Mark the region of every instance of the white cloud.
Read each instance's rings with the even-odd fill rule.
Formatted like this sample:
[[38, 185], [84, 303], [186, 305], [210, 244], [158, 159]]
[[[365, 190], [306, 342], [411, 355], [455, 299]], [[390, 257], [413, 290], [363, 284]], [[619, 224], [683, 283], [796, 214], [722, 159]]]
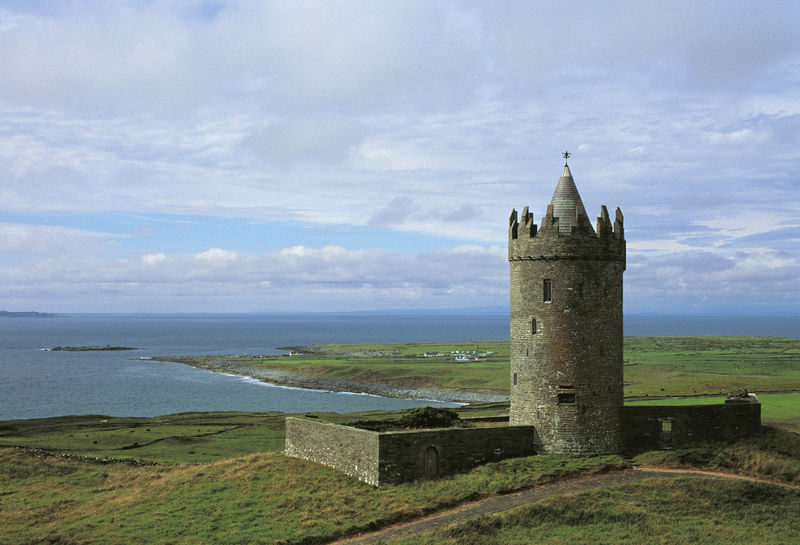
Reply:
[[7, 258], [10, 254], [24, 255], [29, 259], [36, 257], [45, 258], [66, 253], [83, 255], [88, 254], [94, 254], [107, 248], [108, 244], [123, 238], [118, 235], [59, 226], [0, 223], [0, 250], [5, 253]]
[[133, 300], [139, 300], [137, 310], [147, 310], [154, 301], [160, 300], [160, 309], [165, 311], [194, 310], [245, 311], [285, 309], [316, 310], [323, 301], [328, 310], [378, 309], [391, 307], [472, 306], [503, 304], [506, 278], [505, 256], [496, 248], [487, 249], [479, 246], [444, 249], [419, 254], [391, 253], [381, 250], [355, 251], [335, 246], [320, 248], [294, 247], [259, 255], [246, 255], [216, 248], [194, 255], [156, 253], [142, 256], [138, 264], [129, 260], [105, 258], [73, 259], [67, 256], [39, 263], [24, 273], [12, 267], [0, 268], [0, 276], [8, 299], [28, 293], [35, 299], [37, 293], [50, 309], [109, 310]]
[[[794, 241], [800, 212], [800, 9], [789, 2], [769, 6], [716, 2], [640, 3], [222, 2], [215, 4], [116, 2], [103, 4], [25, 3], [0, 8], [0, 209], [10, 216], [0, 229], [0, 247], [14, 255], [1, 261], [33, 294], [45, 289], [50, 296], [75, 284], [54, 278], [35, 289], [23, 272], [61, 270], [69, 278], [94, 278], [111, 300], [123, 297], [124, 289], [152, 290], [152, 305], [173, 293], [184, 299], [212, 292], [220, 309], [245, 292], [265, 305], [291, 306], [317, 297], [329, 303], [326, 289], [343, 295], [336, 305], [449, 304], [446, 293], [493, 299], [498, 280], [445, 279], [445, 270], [502, 258], [509, 209], [530, 205], [537, 218], [543, 215], [560, 171], [559, 152], [578, 150], [570, 164], [591, 217], [601, 205], [620, 206], [625, 214], [631, 260], [630, 278], [655, 305], [668, 293], [639, 272], [637, 258], [655, 268], [651, 277], [683, 294], [692, 288], [688, 267], [680, 259], [695, 252], [707, 252], [720, 260], [688, 260], [700, 269], [735, 260], [734, 269], [711, 275], [722, 286], [736, 275], [758, 277], [741, 250], [775, 264], [776, 276], [791, 270], [800, 257]], [[269, 248], [288, 248], [267, 258], [254, 249], [259, 241], [226, 236], [225, 222], [231, 218], [268, 225], [261, 235]], [[163, 214], [182, 229], [149, 229], [129, 218]], [[294, 232], [336, 232], [333, 242], [311, 236], [312, 244], [294, 239]], [[210, 235], [186, 220], [211, 217], [220, 228]], [[95, 272], [71, 262], [70, 255], [95, 256]], [[708, 283], [705, 299], [734, 297]], [[482, 244], [501, 250], [463, 251], [454, 247]], [[301, 295], [290, 288], [297, 281], [308, 288]]]
[[143, 255], [141, 259], [142, 263], [146, 266], [153, 266], [163, 262], [169, 258], [163, 253], [159, 253]]
[[239, 257], [237, 253], [217, 248], [212, 248], [194, 255], [196, 259], [212, 263], [227, 263], [235, 260]]

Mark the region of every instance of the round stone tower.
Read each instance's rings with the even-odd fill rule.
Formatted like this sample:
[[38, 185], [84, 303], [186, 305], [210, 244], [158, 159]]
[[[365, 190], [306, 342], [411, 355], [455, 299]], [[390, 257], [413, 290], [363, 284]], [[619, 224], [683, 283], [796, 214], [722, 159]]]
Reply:
[[546, 453], [614, 453], [622, 450], [623, 356], [623, 278], [626, 256], [622, 213], [618, 207], [613, 225], [604, 205], [595, 230], [588, 218], [568, 165], [566, 163], [547, 211], [538, 228], [526, 205], [519, 218], [516, 210], [512, 211], [509, 224], [511, 376], [511, 400], [510, 421], [511, 425], [535, 425], [537, 446]]

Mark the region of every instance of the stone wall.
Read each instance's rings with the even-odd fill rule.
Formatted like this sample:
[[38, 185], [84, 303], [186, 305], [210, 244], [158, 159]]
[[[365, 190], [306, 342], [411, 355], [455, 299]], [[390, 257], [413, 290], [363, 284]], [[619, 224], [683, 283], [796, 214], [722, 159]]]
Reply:
[[285, 455], [319, 463], [336, 469], [350, 476], [375, 486], [379, 485], [379, 433], [371, 431], [321, 422], [309, 419], [286, 417]]
[[502, 426], [481, 428], [455, 428], [431, 430], [387, 432], [380, 434], [380, 483], [397, 483], [441, 476], [465, 471], [483, 464], [502, 460], [508, 458], [535, 455], [534, 430], [532, 426]]
[[623, 408], [624, 441], [626, 450], [633, 451], [650, 449], [685, 448], [712, 441], [728, 441], [748, 437], [758, 437], [761, 432], [761, 405], [752, 393], [749, 400], [727, 400], [724, 404], [680, 406], [627, 406]]
[[286, 455], [309, 460], [331, 467], [369, 484], [377, 485], [433, 478], [463, 471], [487, 463], [509, 458], [535, 454], [534, 429], [530, 426], [507, 426], [480, 428], [456, 428], [410, 431], [376, 432], [300, 418], [287, 417], [286, 422]]

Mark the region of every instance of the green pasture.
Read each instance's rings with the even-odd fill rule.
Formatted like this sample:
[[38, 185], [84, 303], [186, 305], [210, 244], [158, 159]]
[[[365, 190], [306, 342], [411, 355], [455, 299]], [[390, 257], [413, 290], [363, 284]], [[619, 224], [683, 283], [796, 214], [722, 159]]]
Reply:
[[[509, 343], [505, 341], [483, 341], [481, 342], [456, 343], [375, 344], [371, 345], [317, 345], [310, 348], [312, 352], [299, 355], [262, 358], [238, 358], [237, 361], [314, 377], [322, 377], [366, 383], [378, 383], [409, 387], [423, 387], [505, 393], [508, 388]], [[455, 362], [454, 351], [485, 353], [495, 352], [474, 362]], [[423, 357], [425, 353], [442, 352], [448, 355], [435, 357]]]
[[[800, 340], [771, 337], [626, 337], [624, 341], [625, 397], [654, 396], [690, 396], [712, 394], [725, 394], [741, 387], [754, 392], [777, 392], [800, 391]], [[508, 392], [509, 341], [483, 341], [464, 343], [386, 344], [374, 345], [357, 344], [313, 346], [310, 354], [246, 359], [248, 363], [310, 376], [410, 386], [421, 386], [478, 391]], [[457, 363], [454, 356], [438, 357], [421, 357], [425, 353], [440, 352], [448, 354], [455, 351], [496, 352], [482, 362]]]
[[719, 393], [723, 394], [738, 388], [744, 388], [754, 392], [773, 392], [800, 391], [800, 340], [772, 337], [626, 337], [624, 346], [625, 380], [625, 396], [656, 395], [693, 395]]
[[[93, 458], [133, 459], [159, 463], [204, 463], [261, 452], [284, 450], [286, 413], [249, 413], [201, 412], [180, 414], [148, 418], [133, 418], [87, 415], [0, 422], [0, 447], [23, 447]], [[346, 423], [362, 420], [398, 419], [402, 412], [369, 411], [349, 414], [313, 413], [329, 422]], [[462, 407], [457, 410], [462, 418], [508, 414], [508, 404], [496, 403]]]
[[[283, 456], [274, 440], [265, 447], [260, 443], [262, 437], [283, 438], [278, 415], [193, 413], [147, 419], [114, 419], [89, 416], [2, 423], [2, 444], [27, 442], [55, 453], [128, 457], [119, 450], [126, 433], [142, 442], [163, 439], [130, 450], [136, 458], [159, 462], [147, 467], [49, 455], [0, 446], [0, 544], [56, 543], [163, 544], [170, 543], [318, 543], [364, 529], [382, 526], [488, 495], [507, 492], [571, 476], [627, 467], [628, 463], [619, 456], [583, 457], [544, 455], [507, 460], [444, 479], [373, 488], [323, 466]], [[600, 514], [590, 517], [580, 501], [571, 515], [564, 500], [555, 536], [564, 531], [565, 539], [586, 542], [599, 535], [604, 544], [622, 536], [620, 526], [607, 526], [606, 513], [623, 513], [617, 520], [635, 523], [629, 538], [636, 543], [646, 528], [672, 521], [691, 526], [680, 504], [697, 500], [715, 526], [731, 524], [725, 535], [739, 536], [731, 509], [763, 509], [761, 519], [753, 519], [755, 544], [766, 529], [774, 529], [778, 538], [795, 519], [785, 516], [796, 508], [796, 500], [774, 487], [768, 490], [787, 507], [770, 511], [755, 487], [736, 489], [715, 481], [731, 498], [730, 505], [708, 505], [702, 480], [676, 491], [670, 481], [647, 484], [631, 490], [640, 496], [639, 519], [624, 515], [630, 507], [629, 493], [618, 494], [614, 487], [589, 496], [603, 498]], [[639, 463], [675, 467], [700, 467], [748, 474], [791, 483], [800, 483], [800, 436], [769, 427], [763, 437], [690, 449], [644, 453], [636, 457]], [[483, 538], [481, 528], [470, 526], [455, 534], [465, 543], [514, 542], [522, 537], [500, 532]], [[396, 418], [397, 413], [321, 414], [328, 420]], [[198, 431], [208, 431], [205, 457], [189, 454], [197, 448]], [[668, 535], [676, 543], [684, 543], [694, 535], [678, 528]], [[655, 501], [659, 491], [668, 490], [677, 507]], [[82, 446], [76, 443], [105, 433], [109, 439]], [[578, 526], [583, 533], [575, 535], [569, 525]], [[159, 452], [146, 450], [161, 443]]]
[[391, 541], [386, 545], [496, 545], [526, 545], [533, 543], [568, 545], [617, 545], [623, 543], [642, 545], [681, 545], [685, 544], [726, 545], [741, 543], [756, 545], [795, 543], [800, 532], [800, 493], [760, 483], [720, 481], [713, 479], [661, 479], [566, 496], [554, 497], [498, 515], [486, 516], [418, 537]]
[[211, 463], [133, 467], [117, 464], [104, 465], [49, 457], [38, 458], [8, 449], [0, 449], [0, 542], [6, 544], [53, 543], [156, 544], [247, 543], [320, 542], [363, 529], [385, 525], [487, 495], [506, 492], [578, 474], [589, 474], [626, 466], [620, 457], [573, 458], [536, 456], [489, 464], [447, 479], [374, 488], [316, 464], [287, 457], [276, 451], [227, 458]]
[[[741, 388], [754, 392], [800, 392], [800, 340], [771, 337], [625, 337], [624, 342], [625, 397], [722, 395]], [[349, 345], [327, 345], [310, 347], [311, 353], [301, 355], [264, 358], [240, 358], [236, 361], [316, 377], [325, 377], [362, 382], [500, 393], [508, 394], [509, 341], [485, 341], [464, 343]], [[449, 354], [455, 351], [496, 352], [482, 362], [457, 363], [454, 356], [438, 357], [423, 357], [423, 353], [440, 352]]]
[[118, 418], [92, 415], [0, 422], [0, 446], [21, 446], [95, 458], [134, 459], [162, 463], [207, 462], [227, 457], [283, 448], [285, 414], [279, 413], [250, 414], [246, 413], [188, 413], [154, 418]]

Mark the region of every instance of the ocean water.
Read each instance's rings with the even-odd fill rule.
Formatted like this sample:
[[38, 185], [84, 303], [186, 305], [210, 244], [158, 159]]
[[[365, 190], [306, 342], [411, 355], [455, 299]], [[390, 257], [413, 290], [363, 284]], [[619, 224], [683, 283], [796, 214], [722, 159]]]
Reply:
[[[455, 404], [279, 387], [239, 376], [215, 373], [180, 364], [138, 358], [169, 355], [230, 354], [267, 355], [281, 353], [280, 347], [341, 342], [421, 342], [441, 340], [486, 340], [507, 337], [507, 318], [496, 316], [441, 317], [309, 314], [287, 315], [103, 315], [93, 314], [48, 318], [0, 318], [0, 420], [87, 414], [118, 416], [153, 416], [189, 411], [220, 411], [227, 410], [300, 412], [311, 411], [345, 412], [398, 409], [426, 405], [454, 406]], [[138, 347], [135, 351], [57, 352], [42, 350], [58, 346], [84, 346], [111, 345]]]
[[[206, 371], [180, 364], [141, 359], [156, 356], [214, 354], [277, 354], [281, 347], [331, 343], [421, 342], [498, 340], [508, 338], [508, 314], [418, 314], [403, 314], [157, 315], [76, 315], [54, 318], [0, 318], [0, 420], [83, 414], [118, 416], [153, 416], [188, 411], [220, 411], [224, 410], [296, 412], [315, 411], [346, 412], [405, 408], [436, 403], [423, 400], [406, 400], [354, 394], [284, 388], [241, 377]], [[761, 335], [800, 338], [800, 317], [742, 318], [738, 317], [626, 316], [625, 335]], [[137, 346], [136, 351], [86, 352], [52, 352], [43, 349], [59, 346], [107, 345]]]

